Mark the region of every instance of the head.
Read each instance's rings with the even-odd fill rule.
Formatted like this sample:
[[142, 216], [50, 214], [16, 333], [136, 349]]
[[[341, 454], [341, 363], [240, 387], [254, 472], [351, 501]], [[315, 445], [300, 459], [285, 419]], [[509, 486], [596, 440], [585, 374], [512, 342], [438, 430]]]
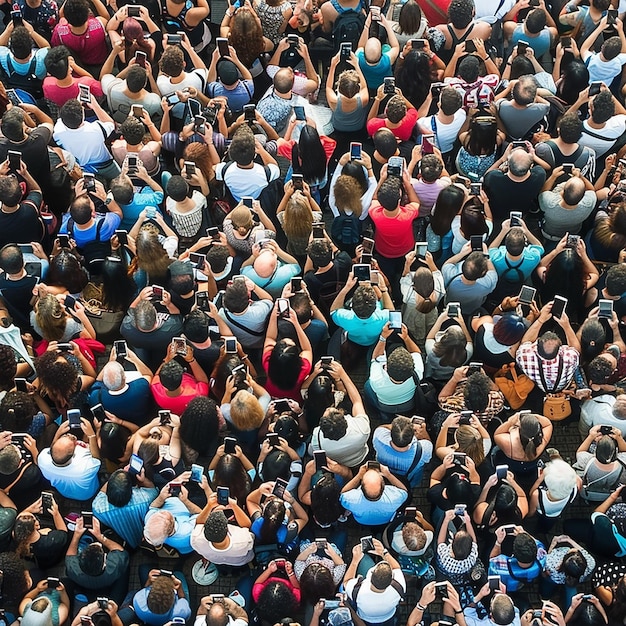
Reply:
[[212, 543], [222, 543], [226, 538], [228, 534], [228, 521], [223, 511], [221, 510], [214, 510], [208, 516], [204, 524], [203, 532], [206, 539]]
[[80, 127], [84, 120], [84, 111], [80, 102], [76, 99], [70, 99], [62, 105], [59, 114], [62, 121], [68, 129], [76, 129]]
[[381, 473], [375, 470], [371, 469], [366, 471], [362, 478], [361, 487], [363, 494], [368, 501], [377, 501], [382, 497], [385, 487], [385, 483]]
[[442, 89], [440, 96], [440, 103], [439, 105], [441, 110], [444, 115], [453, 115], [462, 107], [463, 101], [462, 97], [458, 91], [452, 87], [447, 86]]
[[[139, 145], [142, 141], [146, 131], [144, 124], [136, 117], [131, 115], [121, 125], [120, 130], [127, 143], [131, 145]], [[137, 68], [144, 72], [143, 68], [131, 64], [130, 69]]]
[[179, 432], [181, 440], [192, 449], [204, 457], [217, 449], [219, 428], [219, 410], [214, 400], [203, 396], [197, 396], [191, 400], [181, 415]]
[[28, 30], [23, 26], [17, 26], [11, 34], [9, 42], [9, 48], [17, 60], [23, 60], [28, 59], [32, 52], [33, 48], [36, 47], [32, 38]]
[[409, 551], [421, 551], [425, 546], [427, 541], [427, 537], [422, 527], [415, 522], [408, 522], [403, 525], [401, 532], [403, 541]]
[[332, 262], [333, 256], [331, 243], [325, 239], [313, 239], [309, 244], [307, 248], [307, 254], [311, 260], [315, 269], [317, 269], [328, 266]]
[[607, 90], [603, 90], [593, 98], [590, 105], [592, 121], [598, 124], [603, 124], [609, 120], [615, 113], [615, 106], [611, 92]]
[[280, 581], [275, 581], [266, 585], [261, 592], [258, 598], [256, 605], [258, 613], [260, 619], [269, 624], [275, 624], [280, 622], [286, 616], [291, 616], [295, 615], [298, 607], [298, 602], [289, 587], [284, 583]]
[[234, 135], [228, 151], [230, 158], [235, 161], [238, 165], [243, 166], [249, 165], [253, 160], [256, 153], [256, 147], [254, 135], [252, 129], [246, 124], [242, 124], [237, 130]]
[[543, 428], [537, 416], [531, 413], [522, 415], [519, 420], [519, 435], [521, 444], [527, 459], [535, 459], [537, 455], [537, 450], [543, 442]]
[[1, 128], [3, 135], [12, 141], [22, 141], [24, 138], [24, 112], [18, 107], [13, 107], [5, 112], [2, 118]]
[[276, 386], [287, 391], [293, 389], [299, 376], [301, 361], [299, 348], [294, 344], [293, 340], [287, 339], [281, 339], [275, 345], [271, 353], [268, 365], [268, 375], [272, 380]]
[[414, 434], [413, 424], [409, 418], [402, 416], [398, 416], [391, 422], [391, 440], [394, 445], [399, 448], [405, 448], [409, 446], [413, 440]]
[[402, 5], [398, 18], [398, 22], [401, 33], [410, 34], [417, 33], [421, 27], [422, 17], [422, 13], [419, 4], [414, 0], [409, 0]]
[[476, 197], [472, 197], [467, 201], [462, 210], [460, 218], [460, 226], [462, 233], [467, 240], [472, 235], [485, 235], [488, 231], [485, 212], [482, 202]]
[[[136, 94], [138, 94], [145, 88], [147, 81], [147, 73], [145, 69], [138, 65], [130, 65], [128, 71], [126, 78], [126, 82], [129, 92]], [[126, 119], [134, 118], [133, 115]], [[136, 145], [131, 143], [132, 145]]]
[[434, 281], [432, 273], [428, 268], [421, 266], [415, 270], [413, 277], [413, 289], [415, 293], [416, 304], [416, 308], [420, 313], [427, 314], [435, 308], [436, 304], [436, 298]]
[[224, 308], [230, 312], [237, 314], [237, 313], [241, 313], [247, 309], [250, 303], [250, 297], [247, 286], [244, 281], [234, 281], [232, 284], [227, 286], [225, 290], [223, 301]]
[[239, 81], [239, 73], [235, 64], [228, 59], [221, 59], [217, 64], [217, 72], [219, 80], [226, 86], [233, 86]]
[[35, 359], [34, 364], [39, 377], [40, 389], [42, 388], [56, 400], [63, 399], [67, 401], [75, 392], [78, 376], [76, 368], [71, 364], [67, 360], [64, 356], [52, 351], [48, 351]]
[[153, 304], [148, 300], [141, 300], [134, 309], [135, 324], [138, 330], [148, 333], [153, 331], [157, 325], [157, 319], [156, 310]]
[[473, 0], [452, 0], [448, 9], [448, 15], [450, 23], [457, 29], [461, 30], [466, 29], [474, 17], [475, 11], [475, 6]]
[[22, 196], [22, 190], [18, 180], [15, 175], [10, 174], [5, 176], [0, 176], [0, 202], [9, 207], [16, 207]]
[[302, 600], [313, 605], [322, 598], [332, 598], [335, 593], [335, 585], [332, 574], [326, 566], [319, 562], [313, 562], [305, 567], [300, 579], [300, 584]]
[[113, 462], [117, 462], [125, 456], [127, 447], [131, 434], [129, 430], [123, 426], [119, 424], [111, 422], [105, 422], [100, 429], [100, 451], [103, 458]]
[[22, 253], [17, 244], [6, 244], [0, 251], [0, 268], [8, 274], [19, 274], [24, 268], [24, 261]]
[[342, 173], [338, 178], [335, 183], [334, 191], [337, 208], [341, 211], [350, 211], [357, 216], [360, 216], [362, 210], [361, 197], [363, 191], [358, 181], [355, 177]]
[[47, 71], [50, 75], [58, 80], [64, 79], [68, 75], [69, 67], [69, 62], [70, 52], [65, 46], [60, 45], [49, 49], [49, 51], [44, 60], [45, 66]]
[[489, 377], [482, 372], [476, 372], [467, 378], [463, 395], [466, 408], [477, 413], [482, 413], [487, 409], [489, 402], [489, 398], [491, 387], [491, 383]]
[[2, 590], [3, 602], [5, 606], [17, 606], [29, 590], [32, 582], [26, 567], [26, 562], [17, 555], [14, 551], [0, 553], [0, 571], [2, 571]]
[[373, 570], [371, 576], [371, 583], [377, 590], [382, 591], [386, 589], [391, 584], [392, 578], [392, 571], [391, 566], [387, 562], [383, 560], [376, 565]]
[[520, 342], [526, 331], [526, 326], [522, 317], [515, 313], [506, 312], [495, 322], [493, 330], [494, 338], [502, 345], [509, 346], [513, 346]]
[[402, 383], [409, 379], [413, 375], [414, 369], [414, 363], [411, 354], [402, 346], [394, 349], [389, 355], [387, 361], [387, 372], [392, 380], [397, 383]]
[[153, 582], [149, 588], [148, 596], [146, 600], [148, 609], [153, 613], [159, 615], [163, 615], [169, 612], [174, 605], [176, 596], [174, 589], [174, 581], [172, 577], [168, 576], [158, 576]]
[[430, 183], [435, 181], [440, 177], [443, 170], [443, 163], [436, 154], [428, 154], [423, 156], [420, 166], [420, 173], [423, 180]]
[[510, 155], [508, 161], [509, 171], [513, 176], [520, 177], [526, 176], [533, 164], [533, 157], [527, 151], [520, 149], [516, 149]]
[[295, 192], [288, 201], [284, 213], [283, 229], [289, 240], [298, 238], [307, 239], [312, 230], [313, 216], [309, 202], [304, 194], [299, 192]]
[[[396, 154], [398, 145], [396, 137], [390, 129], [385, 128], [381, 128], [374, 134], [373, 138], [374, 146], [379, 155], [386, 160]], [[408, 0], [413, 2], [415, 0]]]
[[372, 37], [370, 37], [366, 42], [364, 48], [364, 54], [366, 62], [373, 65], [378, 63], [381, 59], [382, 55], [382, 46], [380, 40]]
[[102, 544], [98, 542], [93, 542], [79, 552], [78, 560], [81, 571], [88, 576], [99, 576], [104, 572], [106, 564], [106, 556]]
[[613, 416], [619, 419], [626, 419], [626, 394], [621, 394], [617, 396], [617, 397], [612, 409]]
[[455, 534], [452, 541], [452, 549], [455, 559], [460, 560], [464, 560], [470, 556], [473, 544], [473, 540], [470, 534], [465, 529], [460, 529]]
[[606, 286], [607, 294], [613, 297], [620, 295], [626, 291], [626, 265], [618, 264], [610, 267], [606, 274]]
[[510, 73], [511, 79], [518, 79], [522, 76], [528, 75], [534, 73], [534, 68], [532, 63], [530, 59], [526, 56], [516, 56], [511, 63], [511, 69]]
[[253, 267], [258, 276], [264, 279], [269, 279], [275, 272], [278, 266], [278, 258], [274, 250], [264, 247], [254, 261]]
[[481, 64], [479, 59], [477, 56], [468, 54], [461, 59], [457, 67], [457, 73], [460, 78], [467, 83], [472, 84], [478, 79], [481, 69]]
[[471, 252], [462, 264], [462, 271], [463, 275], [467, 280], [474, 281], [485, 276], [488, 268], [486, 260], [482, 252]]
[[462, 424], [458, 428], [455, 434], [455, 440], [458, 446], [458, 451], [466, 454], [474, 460], [475, 464], [480, 464], [484, 458], [484, 448], [481, 435], [477, 429], [470, 425]]
[[133, 480], [132, 476], [126, 471], [122, 469], [117, 469], [110, 477], [107, 483], [106, 496], [109, 503], [114, 507], [121, 508], [127, 505], [130, 501], [132, 496]]
[[519, 78], [512, 91], [513, 98], [516, 103], [521, 106], [527, 106], [534, 102], [537, 94], [538, 85], [537, 81], [533, 75], [526, 75]]
[[620, 54], [622, 46], [620, 38], [618, 36], [614, 36], [607, 39], [603, 44], [601, 50], [602, 54], [606, 60], [611, 60], [615, 58]]
[[433, 348], [433, 353], [439, 358], [442, 365], [452, 367], [458, 367], [464, 363], [467, 359], [467, 355], [466, 346], [467, 340], [463, 331], [459, 325], [452, 325], [447, 328], [439, 340], [435, 344]]
[[[32, 423], [32, 418], [39, 410], [37, 405], [29, 394], [19, 391], [7, 391], [0, 403], [0, 422], [4, 430], [8, 430], [16, 433], [28, 431]], [[4, 354], [8, 348], [11, 353], [12, 351], [8, 346], [2, 345], [0, 352], [0, 369], [2, 366], [2, 361], [6, 358]], [[13, 360], [8, 363], [15, 368], [15, 359], [13, 353], [8, 356]], [[4, 388], [11, 388], [13, 385], [11, 380], [10, 387], [7, 383]]]
[[183, 52], [181, 47], [177, 46], [167, 46], [162, 54], [160, 62], [160, 68], [164, 75], [174, 78], [180, 76], [184, 70], [185, 65]]
[[343, 410], [337, 409], [333, 407], [329, 407], [321, 417], [319, 425], [321, 431], [325, 438], [335, 441], [339, 440], [347, 433], [347, 422]]
[[168, 511], [161, 509], [155, 512], [145, 523], [144, 528], [144, 537], [149, 544], [156, 547], [162, 546], [166, 539], [174, 532], [175, 526], [175, 521], [173, 515]]
[[407, 111], [407, 107], [404, 100], [401, 96], [396, 95], [390, 99], [385, 110], [387, 118], [391, 123], [398, 123], [402, 121], [406, 115]]
[[457, 185], [450, 185], [443, 188], [438, 196], [433, 209], [431, 217], [431, 227], [435, 233], [441, 236], [447, 234], [450, 229], [452, 221], [461, 209], [465, 201], [465, 195], [463, 190]]
[[525, 21], [525, 25], [527, 30], [530, 34], [538, 34], [545, 28], [546, 24], [546, 16], [545, 12], [541, 9], [535, 9], [530, 11], [526, 17]]
[[616, 361], [604, 352], [591, 360], [587, 367], [587, 371], [589, 382], [598, 385], [608, 384], [616, 369]]
[[582, 201], [586, 190], [585, 183], [580, 177], [572, 177], [566, 181], [562, 191], [563, 200], [568, 206], [575, 207]]
[[499, 626], [508, 626], [514, 622], [515, 618], [515, 605], [509, 596], [505, 594], [499, 593], [492, 598], [490, 609], [490, 615], [493, 622]]
[[537, 341], [537, 352], [540, 357], [545, 360], [551, 360], [556, 358], [561, 347], [562, 343], [558, 335], [549, 331], [542, 334]]
[[519, 256], [523, 251], [527, 243], [526, 237], [522, 228], [518, 227], [514, 227], [509, 230], [504, 241], [507, 253], [512, 256]]
[[515, 535], [513, 543], [513, 554], [521, 564], [529, 564], [534, 562], [537, 556], [537, 545], [533, 537], [526, 532], [522, 532]]
[[588, 363], [601, 353], [606, 342], [606, 332], [601, 322], [594, 318], [585, 320], [580, 329], [581, 361]]
[[289, 94], [289, 93], [293, 87], [294, 81], [294, 73], [291, 67], [280, 68], [274, 76], [273, 83], [275, 91], [283, 95]]
[[573, 144], [579, 141], [582, 134], [583, 124], [576, 113], [566, 113], [561, 119], [558, 124], [557, 130], [560, 137], [566, 144]]
[[555, 459], [546, 464], [543, 473], [543, 479], [550, 495], [559, 500], [567, 498], [571, 493], [577, 482], [577, 476], [573, 468], [563, 460]]
[[167, 195], [177, 202], [182, 202], [190, 195], [190, 188], [188, 182], [181, 176], [175, 175], [170, 178], [167, 184], [166, 191]]
[[259, 401], [254, 394], [250, 393], [246, 388], [237, 392], [231, 401], [230, 410], [232, 423], [238, 430], [245, 431], [256, 429], [263, 423], [265, 413]]
[[399, 178], [395, 177], [389, 177], [380, 185], [377, 197], [379, 202], [386, 210], [391, 211], [395, 210], [398, 206], [400, 202], [402, 194], [402, 184]]
[[377, 297], [372, 286], [363, 284], [357, 287], [354, 293], [352, 303], [352, 308], [357, 317], [361, 319], [368, 319], [375, 311], [377, 303]]
[[347, 98], [353, 98], [360, 92], [360, 81], [359, 76], [355, 70], [345, 70], [339, 74], [337, 81], [337, 91], [343, 96]]
[[341, 487], [332, 473], [324, 473], [311, 489], [311, 510], [317, 522], [321, 524], [330, 524], [337, 521], [343, 513], [343, 508], [340, 503]]

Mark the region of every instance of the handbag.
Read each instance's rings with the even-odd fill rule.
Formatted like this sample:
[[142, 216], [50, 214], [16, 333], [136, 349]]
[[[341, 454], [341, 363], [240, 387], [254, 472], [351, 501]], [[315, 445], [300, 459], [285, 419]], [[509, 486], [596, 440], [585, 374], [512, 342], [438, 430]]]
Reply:
[[528, 396], [534, 387], [534, 383], [526, 374], [518, 373], [515, 363], [505, 365], [495, 374], [494, 381], [504, 396], [510, 408], [516, 410], [522, 407]]
[[543, 386], [546, 391], [546, 395], [544, 399], [543, 408], [543, 415], [552, 421], [562, 421], [571, 415], [572, 411], [570, 399], [564, 392], [557, 392], [556, 389], [560, 380], [563, 368], [563, 361], [560, 357], [558, 371], [555, 384], [552, 391], [548, 391], [547, 385], [544, 372], [543, 367], [539, 366], [539, 373]]
[[124, 316], [124, 311], [114, 312], [106, 309], [98, 297], [102, 293], [100, 288], [91, 282], [85, 289], [85, 293], [93, 296], [84, 301], [85, 313], [92, 325], [96, 334], [97, 339], [105, 344], [110, 344], [114, 341], [121, 338], [120, 329]]

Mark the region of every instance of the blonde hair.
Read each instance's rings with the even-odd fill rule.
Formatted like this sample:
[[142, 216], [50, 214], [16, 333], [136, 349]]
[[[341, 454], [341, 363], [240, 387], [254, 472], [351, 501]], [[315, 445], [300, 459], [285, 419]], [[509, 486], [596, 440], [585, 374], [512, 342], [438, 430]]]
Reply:
[[253, 227], [254, 223], [252, 218], [252, 214], [249, 208], [242, 204], [240, 204], [233, 209], [228, 216], [235, 230], [244, 229], [249, 232]]
[[463, 424], [458, 427], [455, 436], [458, 446], [458, 450], [468, 455], [474, 462], [477, 466], [481, 464], [485, 458], [483, 441], [479, 431], [470, 425]]
[[238, 430], [242, 431], [251, 430], [259, 427], [263, 422], [265, 414], [258, 399], [253, 394], [246, 390], [240, 390], [231, 401], [230, 406], [230, 413], [231, 421]]
[[285, 209], [284, 214], [283, 229], [288, 238], [298, 238], [296, 239], [308, 238], [312, 231], [313, 216], [311, 208], [307, 198], [297, 191], [289, 200]]
[[35, 319], [41, 329], [43, 337], [49, 341], [58, 341], [63, 337], [66, 328], [67, 318], [64, 310], [58, 299], [53, 294], [47, 294], [39, 299], [36, 305]]

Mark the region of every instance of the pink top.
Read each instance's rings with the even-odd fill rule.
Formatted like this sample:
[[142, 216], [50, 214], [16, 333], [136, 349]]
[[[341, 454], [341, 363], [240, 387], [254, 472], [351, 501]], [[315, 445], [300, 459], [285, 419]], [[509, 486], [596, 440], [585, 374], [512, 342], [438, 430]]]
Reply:
[[252, 596], [255, 602], [257, 602], [260, 595], [264, 588], [271, 583], [276, 582], [280, 582], [286, 585], [290, 590], [296, 599], [299, 604], [301, 598], [300, 589], [292, 585], [289, 580], [278, 576], [270, 577], [265, 582], [261, 583], [254, 583], [252, 590]]
[[71, 86], [63, 87], [58, 86], [55, 78], [48, 76], [43, 80], [43, 92], [45, 98], [53, 102], [60, 107], [64, 105], [68, 100], [78, 98], [79, 92], [78, 84], [88, 85], [92, 94], [96, 97], [102, 97], [104, 94], [100, 82], [90, 77], [73, 77]]
[[182, 389], [181, 395], [174, 397], [167, 396], [167, 391], [161, 383], [158, 375], [154, 377], [151, 383], [151, 391], [156, 402], [160, 408], [169, 410], [173, 413], [180, 416], [193, 398], [197, 396], [208, 396], [209, 387], [207, 383], [199, 382], [190, 374], [184, 373], [181, 385]]
[[268, 375], [265, 385], [266, 391], [274, 398], [291, 398], [299, 403], [303, 401], [300, 390], [303, 383], [311, 370], [311, 363], [307, 360], [301, 357], [301, 369], [294, 388], [290, 390], [284, 390], [277, 387], [270, 378], [268, 373], [270, 356], [273, 350], [267, 350], [262, 357], [262, 364], [263, 368]]
[[70, 26], [65, 18], [62, 18], [53, 31], [51, 42], [52, 46], [64, 45], [73, 53], [78, 55], [83, 64], [90, 65], [98, 65], [104, 63], [108, 55], [108, 50], [106, 40], [106, 32], [104, 27], [100, 21], [93, 16], [88, 19], [88, 26], [86, 31], [81, 35], [76, 35], [71, 31]]

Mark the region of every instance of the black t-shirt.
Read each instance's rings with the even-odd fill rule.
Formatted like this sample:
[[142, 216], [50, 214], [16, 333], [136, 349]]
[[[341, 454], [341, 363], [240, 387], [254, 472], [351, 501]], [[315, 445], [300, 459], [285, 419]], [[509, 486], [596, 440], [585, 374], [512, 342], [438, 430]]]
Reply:
[[33, 296], [33, 289], [37, 282], [37, 278], [32, 276], [27, 275], [18, 280], [8, 280], [5, 273], [0, 276], [0, 291], [7, 305], [10, 314], [15, 324], [19, 327], [22, 332], [32, 332], [29, 316], [32, 309], [30, 302]]
[[320, 292], [326, 285], [333, 285], [337, 283], [345, 283], [352, 266], [352, 260], [346, 252], [342, 251], [337, 254], [333, 260], [333, 267], [323, 273], [316, 274], [314, 271], [308, 271], [304, 277], [310, 295], [314, 302], [319, 305]]
[[42, 203], [42, 194], [38, 191], [31, 191], [21, 203], [18, 209], [12, 213], [6, 213], [0, 209], [0, 248], [9, 243], [19, 243], [42, 242], [44, 238], [45, 231], [43, 222], [39, 213], [39, 208]]
[[509, 218], [511, 211], [518, 211], [526, 214], [533, 207], [537, 205], [537, 198], [546, 179], [546, 172], [542, 167], [536, 166], [531, 168], [529, 178], [522, 182], [516, 182], [512, 180], [505, 174], [498, 170], [493, 170], [486, 174], [484, 181], [485, 190], [489, 198], [491, 211], [495, 222], [500, 222]]
[[49, 184], [50, 172], [50, 163], [48, 150], [47, 146], [52, 136], [52, 133], [49, 128], [39, 126], [31, 131], [25, 140], [21, 142], [15, 142], [5, 138], [0, 138], [0, 161], [6, 160], [8, 151], [11, 150], [21, 152], [22, 156], [22, 160], [27, 165], [29, 173], [44, 188]]

